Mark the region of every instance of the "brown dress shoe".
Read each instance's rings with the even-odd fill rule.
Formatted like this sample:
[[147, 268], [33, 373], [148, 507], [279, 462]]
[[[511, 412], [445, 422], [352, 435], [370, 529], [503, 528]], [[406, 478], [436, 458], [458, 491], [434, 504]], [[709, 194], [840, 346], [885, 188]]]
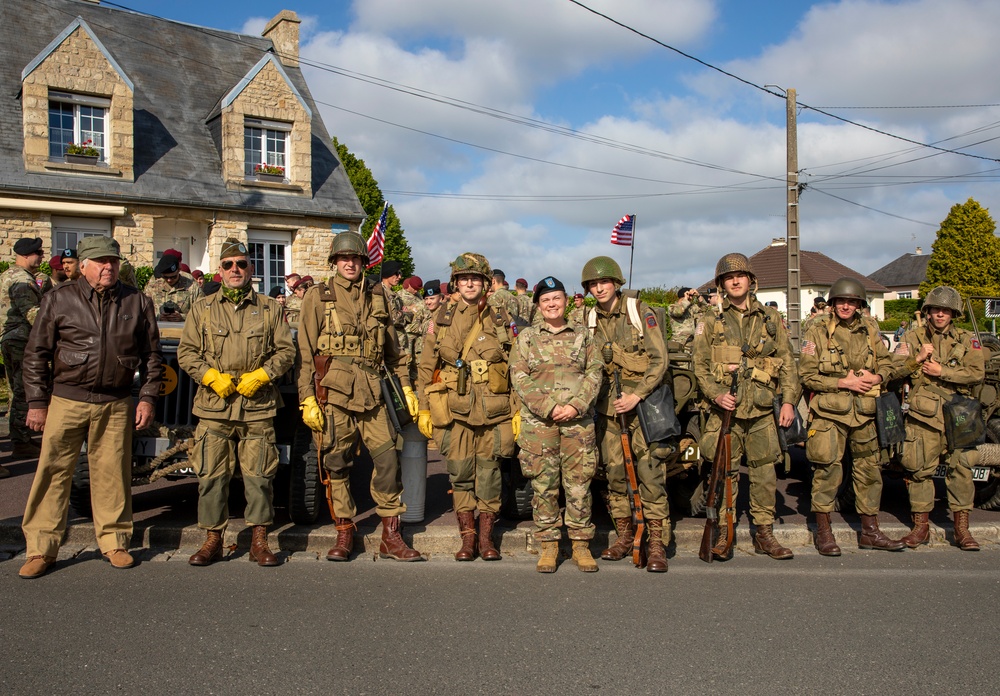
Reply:
[[912, 513], [913, 527], [909, 533], [900, 539], [903, 544], [910, 549], [914, 549], [923, 544], [928, 544], [930, 535], [929, 524], [929, 513], [923, 512], [921, 513]]
[[480, 512], [479, 518], [478, 548], [480, 557], [485, 561], [490, 561], [501, 560], [501, 555], [494, 545], [492, 538], [492, 533], [496, 517], [495, 513], [484, 512]]
[[252, 535], [252, 541], [249, 553], [249, 559], [262, 567], [271, 567], [280, 565], [278, 558], [273, 554], [268, 545], [266, 525], [254, 525]]
[[862, 530], [859, 540], [859, 548], [864, 549], [886, 550], [891, 551], [901, 551], [905, 548], [905, 544], [899, 540], [893, 540], [889, 538], [880, 530], [878, 520], [878, 515], [867, 515], [861, 514], [862, 526]]
[[617, 561], [631, 554], [635, 531], [631, 518], [617, 518], [614, 520], [617, 537], [613, 545], [602, 551], [601, 556], [603, 560]]
[[48, 556], [37, 555], [33, 556], [29, 556], [24, 564], [19, 571], [19, 576], [23, 579], [36, 579], [44, 575], [47, 571], [55, 562], [57, 558]]
[[663, 534], [664, 520], [648, 520], [647, 522], [649, 533], [647, 545], [647, 563], [646, 570], [649, 572], [655, 572], [664, 573], [668, 571], [668, 567], [666, 553], [662, 540]]
[[40, 456], [41, 447], [32, 441], [26, 442], [14, 442], [12, 448], [11, 457], [16, 460], [27, 459], [36, 459]]
[[841, 548], [837, 544], [831, 526], [829, 513], [816, 512], [816, 531], [814, 539], [814, 545], [820, 555], [836, 557], [842, 554]]
[[356, 528], [353, 522], [350, 518], [336, 518], [335, 523], [337, 534], [335, 544], [328, 552], [326, 558], [330, 561], [349, 561], [353, 548], [353, 533]]
[[974, 539], [969, 530], [969, 511], [963, 510], [954, 512], [954, 536], [956, 545], [962, 550], [973, 551], [980, 551], [980, 544]]
[[753, 546], [756, 553], [761, 554], [765, 554], [777, 560], [785, 560], [793, 558], [793, 552], [789, 549], [780, 545], [773, 536], [773, 525], [758, 525], [756, 531], [756, 533], [753, 539]]
[[193, 566], [207, 566], [222, 559], [223, 555], [222, 542], [222, 532], [208, 529], [206, 539], [201, 548], [189, 558], [189, 564]]
[[425, 560], [421, 554], [407, 545], [400, 534], [400, 520], [398, 516], [381, 518], [383, 527], [379, 551], [379, 557], [384, 558], [391, 558], [398, 561], [420, 561]]
[[455, 553], [455, 561], [470, 561], [474, 560], [475, 555], [476, 537], [475, 520], [473, 511], [457, 512], [456, 513], [462, 544], [458, 552]]
[[136, 563], [132, 555], [127, 552], [124, 548], [118, 548], [103, 554], [104, 558], [109, 561], [114, 568], [123, 569], [132, 568]]

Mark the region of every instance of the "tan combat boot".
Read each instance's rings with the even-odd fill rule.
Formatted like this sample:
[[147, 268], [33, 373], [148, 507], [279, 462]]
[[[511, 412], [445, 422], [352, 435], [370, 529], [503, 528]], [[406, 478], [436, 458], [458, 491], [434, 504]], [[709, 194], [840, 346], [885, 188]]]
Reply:
[[631, 518], [617, 518], [614, 520], [617, 537], [615, 543], [601, 553], [601, 558], [605, 560], [617, 561], [631, 554], [632, 546], [636, 529], [632, 524]]
[[899, 540], [907, 547], [913, 549], [923, 544], [928, 544], [930, 535], [929, 524], [929, 513], [924, 512], [920, 513], [912, 513], [913, 527], [911, 531]]
[[541, 541], [541, 552], [536, 567], [536, 571], [540, 573], [555, 573], [557, 568], [559, 542], [555, 541]]
[[598, 571], [598, 565], [592, 556], [589, 547], [589, 542], [585, 540], [572, 540], [572, 559], [581, 571], [586, 572], [594, 572]]

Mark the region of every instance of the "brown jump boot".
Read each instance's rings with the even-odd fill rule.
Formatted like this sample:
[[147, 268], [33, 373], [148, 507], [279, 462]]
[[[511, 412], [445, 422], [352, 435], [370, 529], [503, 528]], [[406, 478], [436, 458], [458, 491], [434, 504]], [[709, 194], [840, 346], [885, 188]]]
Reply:
[[962, 550], [971, 551], [976, 551], [980, 550], [980, 546], [977, 541], [973, 538], [969, 530], [969, 510], [954, 511], [954, 536], [956, 545]]
[[816, 530], [814, 540], [814, 545], [820, 555], [833, 557], [840, 556], [842, 552], [835, 539], [831, 526], [829, 513], [816, 512]]
[[456, 512], [462, 544], [461, 548], [455, 553], [455, 561], [473, 561], [475, 557], [476, 545], [476, 534], [474, 513], [471, 510], [466, 512]]
[[281, 565], [278, 559], [269, 548], [267, 536], [267, 527], [263, 525], [253, 525], [251, 548], [248, 555], [251, 562], [255, 562], [262, 567], [271, 567]]
[[592, 556], [589, 547], [589, 542], [586, 540], [572, 540], [572, 560], [582, 572], [598, 572], [598, 565]]
[[631, 554], [632, 545], [634, 540], [635, 528], [632, 524], [631, 518], [617, 518], [614, 520], [617, 536], [615, 543], [608, 548], [602, 551], [601, 558], [605, 560], [617, 561]]
[[222, 538], [222, 532], [208, 529], [206, 539], [201, 548], [193, 555], [189, 559], [189, 564], [195, 566], [206, 566], [223, 559]]
[[777, 560], [784, 560], [793, 558], [793, 552], [789, 549], [781, 546], [773, 536], [773, 525], [758, 525], [756, 529], [756, 533], [753, 539], [753, 545], [754, 549], [757, 554], [765, 554]]
[[496, 513], [480, 512], [479, 520], [478, 548], [480, 557], [485, 561], [501, 560], [501, 555], [493, 544], [492, 535], [493, 528], [496, 518]]
[[335, 518], [335, 526], [337, 533], [335, 544], [328, 552], [326, 558], [329, 561], [335, 561], [339, 562], [348, 561], [353, 550], [354, 531], [356, 528], [353, 522], [350, 518]]
[[407, 545], [400, 534], [400, 520], [398, 516], [381, 518], [383, 527], [379, 551], [379, 557], [384, 558], [392, 558], [398, 561], [420, 561], [425, 559], [420, 553]]
[[860, 515], [862, 522], [862, 530], [859, 540], [859, 548], [864, 549], [870, 549], [894, 551], [901, 551], [905, 548], [905, 544], [899, 540], [893, 540], [889, 538], [880, 530], [878, 520], [878, 515], [865, 515]]
[[649, 572], [668, 572], [668, 567], [666, 553], [662, 540], [663, 536], [664, 520], [648, 520], [647, 563], [646, 570]]
[[900, 539], [903, 544], [910, 549], [914, 549], [923, 544], [928, 544], [930, 535], [929, 524], [929, 513], [924, 512], [922, 513], [912, 513], [913, 527], [909, 533]]
[[541, 541], [541, 552], [536, 567], [536, 571], [540, 573], [556, 573], [558, 557], [558, 541]]

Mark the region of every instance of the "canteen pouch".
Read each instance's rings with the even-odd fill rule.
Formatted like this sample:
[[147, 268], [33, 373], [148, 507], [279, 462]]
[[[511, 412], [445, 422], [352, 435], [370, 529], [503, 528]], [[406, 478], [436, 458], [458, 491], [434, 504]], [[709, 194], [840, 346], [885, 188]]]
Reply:
[[507, 363], [503, 362], [491, 363], [488, 368], [488, 384], [490, 392], [497, 394], [504, 394], [508, 393], [510, 389], [509, 374], [509, 367]]
[[641, 431], [647, 444], [661, 443], [681, 435], [681, 426], [675, 411], [675, 403], [671, 387], [668, 382], [664, 381], [645, 399], [640, 401], [637, 407], [637, 414]]
[[780, 417], [780, 413], [783, 403], [781, 396], [776, 396], [773, 402], [773, 411], [780, 447], [782, 452], [787, 452], [789, 446], [806, 442], [807, 436], [807, 431], [798, 409], [793, 407], [794, 418], [792, 424], [787, 427], [783, 427], [779, 425]]
[[976, 399], [960, 394], [955, 394], [947, 401], [943, 403], [943, 412], [947, 444], [950, 451], [973, 448], [985, 443], [985, 425], [983, 421], [981, 403]]
[[877, 430], [880, 448], [884, 449], [901, 444], [905, 441], [905, 429], [904, 416], [900, 402], [895, 392], [886, 392], [875, 399]]
[[431, 415], [432, 425], [436, 428], [445, 428], [451, 425], [453, 421], [450, 409], [448, 407], [448, 388], [444, 382], [436, 382], [427, 386], [425, 390], [428, 399], [429, 409]]

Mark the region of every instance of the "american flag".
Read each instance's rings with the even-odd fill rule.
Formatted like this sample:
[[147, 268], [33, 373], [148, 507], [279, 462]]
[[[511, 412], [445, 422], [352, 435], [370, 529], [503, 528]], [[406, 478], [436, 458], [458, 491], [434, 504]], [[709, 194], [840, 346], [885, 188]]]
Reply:
[[611, 243], [616, 245], [625, 246], [632, 246], [633, 240], [633, 229], [635, 214], [623, 216], [613, 229], [611, 236]]
[[367, 250], [369, 259], [368, 268], [371, 268], [381, 263], [383, 259], [385, 242], [385, 234], [388, 203], [386, 202], [381, 215], [367, 243]]

